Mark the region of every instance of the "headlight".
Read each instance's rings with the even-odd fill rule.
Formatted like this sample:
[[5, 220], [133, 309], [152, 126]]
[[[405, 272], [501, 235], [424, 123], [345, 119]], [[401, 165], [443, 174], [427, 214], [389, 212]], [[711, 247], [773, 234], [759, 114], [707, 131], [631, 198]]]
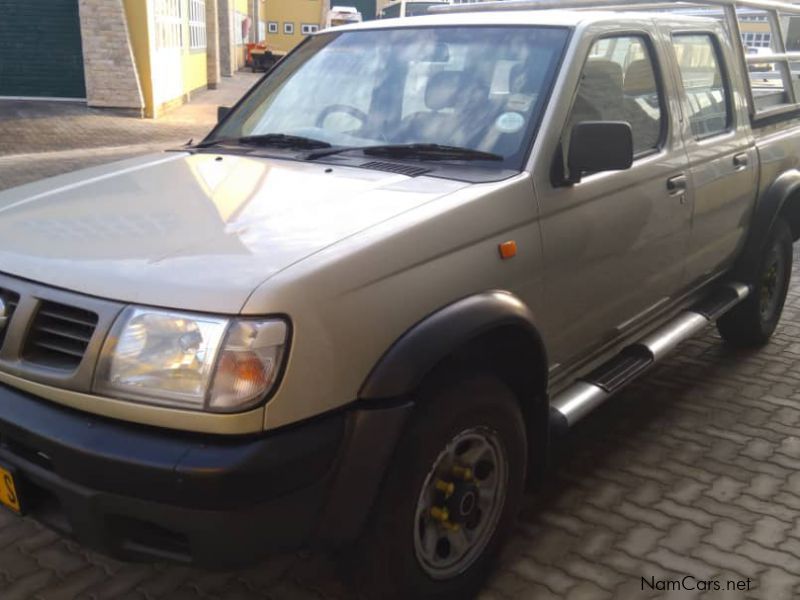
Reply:
[[231, 319], [137, 307], [129, 307], [122, 312], [103, 348], [94, 388], [98, 393], [160, 405], [218, 412], [241, 411], [260, 401], [275, 383], [284, 353], [288, 330], [286, 323], [280, 320]]

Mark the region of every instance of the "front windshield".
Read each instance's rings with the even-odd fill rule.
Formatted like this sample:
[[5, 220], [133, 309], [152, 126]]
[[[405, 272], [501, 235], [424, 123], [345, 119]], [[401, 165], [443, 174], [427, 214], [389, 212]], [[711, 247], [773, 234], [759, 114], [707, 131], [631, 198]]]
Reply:
[[416, 144], [438, 144], [492, 153], [501, 156], [505, 167], [519, 169], [543, 109], [568, 33], [560, 27], [424, 27], [333, 32], [315, 36], [284, 60], [208, 139], [208, 141], [278, 133], [311, 138], [339, 147], [355, 147]]

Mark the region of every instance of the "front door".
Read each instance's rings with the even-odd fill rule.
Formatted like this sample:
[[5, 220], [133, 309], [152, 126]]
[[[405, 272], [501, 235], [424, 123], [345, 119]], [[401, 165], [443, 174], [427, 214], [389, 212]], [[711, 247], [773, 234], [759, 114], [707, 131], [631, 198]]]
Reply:
[[664, 77], [650, 33], [642, 33], [600, 37], [591, 45], [570, 114], [564, 127], [564, 144], [573, 125], [583, 121], [628, 121], [633, 131], [635, 160], [630, 170], [585, 175], [579, 183], [570, 186], [540, 183], [537, 187], [541, 212], [541, 230], [546, 269], [545, 333], [553, 363], [569, 363], [623, 335], [665, 305], [678, 290], [683, 277], [684, 257], [692, 210], [685, 193], [687, 160], [680, 135], [671, 125], [670, 116], [677, 108], [666, 101], [673, 82]]

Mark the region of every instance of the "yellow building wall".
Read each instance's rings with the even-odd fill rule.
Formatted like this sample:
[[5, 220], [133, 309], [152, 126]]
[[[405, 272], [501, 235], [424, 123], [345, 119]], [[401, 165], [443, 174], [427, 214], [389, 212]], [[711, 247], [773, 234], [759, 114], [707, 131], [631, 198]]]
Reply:
[[[269, 33], [269, 28], [266, 37], [266, 42], [269, 46], [282, 51], [289, 51], [301, 42], [306, 36], [302, 34], [302, 24], [322, 26], [322, 0], [267, 0], [263, 20], [267, 22], [278, 22], [278, 33]], [[284, 34], [284, 26], [286, 22], [294, 24], [294, 34]]]
[[159, 67], [152, 54], [155, 50], [150, 44], [149, 19], [150, 15], [148, 11], [153, 10], [153, 2], [145, 0], [123, 0], [134, 58], [145, 102], [145, 116], [151, 118], [157, 117], [164, 112], [188, 100], [190, 92], [207, 87], [207, 49], [190, 50], [190, 41], [188, 18], [189, 13], [188, 0], [183, 0], [182, 13], [185, 17], [183, 25], [183, 34], [184, 46], [181, 51], [181, 68], [182, 84], [181, 95], [155, 106], [154, 96], [153, 71]]
[[194, 50], [190, 49], [190, 36], [188, 20], [189, 9], [188, 4], [188, 0], [183, 0], [184, 5], [182, 14], [186, 15], [183, 26], [183, 39], [185, 40], [182, 57], [183, 93], [186, 94], [195, 90], [206, 87], [208, 82], [207, 75], [207, 48]]
[[145, 116], [154, 117], [153, 102], [153, 91], [149, 39], [147, 3], [142, 0], [124, 0], [124, 5], [133, 54], [145, 105]]
[[769, 23], [763, 22], [740, 22], [740, 29], [742, 33], [750, 32], [755, 33], [767, 33], [771, 32], [771, 29]]
[[206, 50], [201, 51], [190, 51], [184, 52], [182, 59], [183, 73], [183, 85], [184, 93], [188, 93], [207, 86], [207, 59]]

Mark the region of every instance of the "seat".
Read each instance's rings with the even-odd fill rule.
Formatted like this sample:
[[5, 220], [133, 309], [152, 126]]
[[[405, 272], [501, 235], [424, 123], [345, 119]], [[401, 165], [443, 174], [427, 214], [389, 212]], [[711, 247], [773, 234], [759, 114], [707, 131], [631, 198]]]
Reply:
[[589, 59], [585, 65], [568, 125], [570, 131], [575, 124], [585, 121], [615, 121], [626, 120], [623, 108], [623, 76], [621, 66], [614, 62], [606, 59]]
[[509, 78], [509, 90], [512, 93], [527, 94], [537, 94], [541, 91], [542, 83], [546, 75], [546, 65], [539, 61], [529, 59], [528, 61], [514, 64], [510, 71]]
[[652, 66], [648, 59], [640, 59], [630, 63], [625, 72], [623, 85], [624, 97], [623, 105], [625, 118], [630, 124], [632, 129], [634, 146], [634, 153], [639, 153], [656, 147], [659, 141], [661, 128], [660, 117], [660, 109], [657, 104], [654, 108], [646, 101], [657, 96], [657, 86]]
[[[397, 137], [408, 143], [437, 143], [462, 146], [467, 144], [480, 128], [478, 114], [485, 107], [488, 96], [488, 87], [484, 86], [473, 76], [461, 71], [440, 71], [429, 78], [425, 93], [425, 105], [430, 110], [417, 112], [404, 119]], [[463, 126], [466, 122], [475, 127], [467, 131]]]

